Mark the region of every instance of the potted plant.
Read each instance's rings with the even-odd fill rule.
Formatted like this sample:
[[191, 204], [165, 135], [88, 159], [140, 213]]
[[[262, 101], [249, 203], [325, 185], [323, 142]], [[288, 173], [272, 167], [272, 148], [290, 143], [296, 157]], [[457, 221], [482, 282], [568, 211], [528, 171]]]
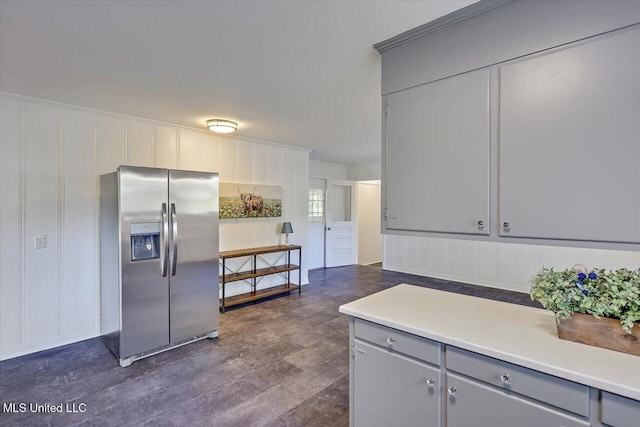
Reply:
[[554, 312], [557, 322], [558, 334], [560, 338], [633, 354], [640, 355], [640, 280], [640, 268], [636, 270], [620, 269], [607, 272], [603, 269], [589, 269], [579, 263], [572, 268], [562, 271], [556, 271], [552, 268], [544, 268], [531, 279], [532, 286], [530, 292], [531, 299], [539, 301], [544, 308]]

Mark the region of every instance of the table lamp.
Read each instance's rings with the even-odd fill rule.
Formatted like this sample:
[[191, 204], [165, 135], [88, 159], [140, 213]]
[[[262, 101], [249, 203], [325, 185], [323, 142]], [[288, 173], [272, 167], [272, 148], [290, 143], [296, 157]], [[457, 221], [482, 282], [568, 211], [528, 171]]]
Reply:
[[292, 226], [290, 222], [284, 222], [282, 226], [282, 228], [281, 233], [286, 235], [284, 244], [285, 246], [289, 246], [289, 233], [293, 233], [293, 231]]

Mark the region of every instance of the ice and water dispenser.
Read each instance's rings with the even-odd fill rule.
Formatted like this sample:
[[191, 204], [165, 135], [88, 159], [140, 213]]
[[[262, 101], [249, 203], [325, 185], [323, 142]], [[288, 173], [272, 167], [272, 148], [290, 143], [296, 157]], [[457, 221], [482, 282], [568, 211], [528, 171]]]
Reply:
[[131, 261], [137, 261], [160, 258], [160, 237], [161, 223], [157, 223], [134, 223], [130, 225], [131, 243]]

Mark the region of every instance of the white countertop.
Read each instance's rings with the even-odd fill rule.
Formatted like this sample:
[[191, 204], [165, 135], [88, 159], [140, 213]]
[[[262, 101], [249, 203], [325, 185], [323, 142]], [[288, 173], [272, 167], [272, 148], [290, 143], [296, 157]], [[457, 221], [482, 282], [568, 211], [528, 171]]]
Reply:
[[341, 306], [339, 312], [464, 349], [482, 354], [634, 399], [640, 401], [640, 357], [559, 339], [553, 313], [545, 310], [405, 284], [394, 287]]

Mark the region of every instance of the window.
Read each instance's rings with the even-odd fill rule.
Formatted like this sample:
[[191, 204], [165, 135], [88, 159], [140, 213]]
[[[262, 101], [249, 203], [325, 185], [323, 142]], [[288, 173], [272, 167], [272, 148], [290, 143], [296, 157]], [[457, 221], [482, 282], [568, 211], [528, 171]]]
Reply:
[[308, 207], [308, 222], [313, 223], [324, 223], [324, 190], [315, 188], [309, 188]]

